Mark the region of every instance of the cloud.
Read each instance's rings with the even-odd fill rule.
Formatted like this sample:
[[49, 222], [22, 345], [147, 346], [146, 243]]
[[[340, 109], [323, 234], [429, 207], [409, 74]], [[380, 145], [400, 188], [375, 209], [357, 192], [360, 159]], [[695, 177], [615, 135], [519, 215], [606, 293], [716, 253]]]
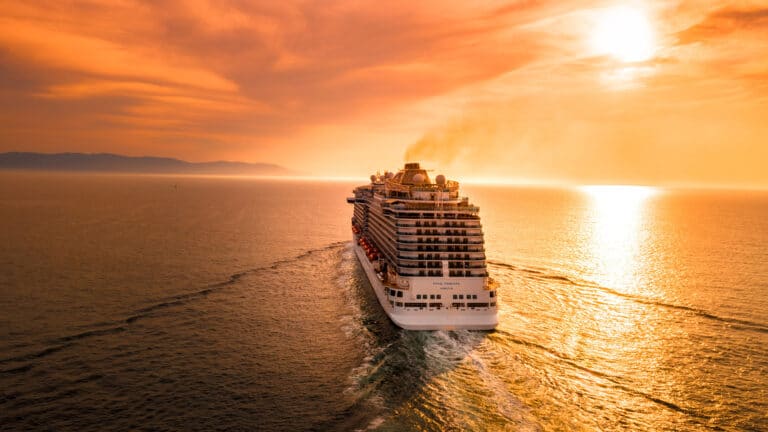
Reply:
[[745, 9], [732, 6], [728, 6], [719, 9], [707, 15], [704, 20], [678, 33], [679, 44], [688, 44], [698, 42], [704, 42], [731, 37], [734, 32], [754, 31], [764, 33], [768, 31], [768, 8], [751, 8]]
[[10, 53], [48, 68], [67, 69], [102, 76], [123, 77], [127, 76], [163, 82], [167, 82], [220, 91], [234, 91], [238, 88], [235, 83], [212, 72], [190, 64], [172, 64], [165, 59], [145, 54], [133, 49], [100, 39], [54, 30], [38, 25], [11, 19], [0, 19], [0, 44], [13, 48]]
[[[4, 93], [2, 104], [23, 106], [14, 116], [16, 122], [42, 118], [68, 105], [75, 110], [56, 121], [88, 122], [104, 136], [122, 134], [131, 126], [149, 133], [157, 129], [146, 125], [184, 126], [184, 135], [228, 130], [238, 137], [235, 141], [265, 142], [280, 136], [340, 121], [353, 122], [497, 77], [532, 60], [534, 39], [514, 27], [527, 14], [535, 14], [540, 4], [523, 2], [501, 11], [496, 6], [438, 2], [393, 2], [384, 7], [374, 3], [335, 1], [316, 3], [294, 2], [257, 2], [190, 0], [149, 2], [125, 0], [17, 3], [8, 4], [0, 21], [0, 74], [7, 78], [16, 71], [30, 71], [35, 78], [13, 92]], [[12, 148], [51, 150], [60, 143], [26, 134], [17, 127]], [[217, 156], [220, 151], [231, 155], [243, 149], [240, 144], [215, 141], [206, 153]], [[168, 147], [167, 152], [174, 155], [185, 146], [181, 143], [178, 148]], [[103, 150], [121, 152], [105, 143]], [[18, 123], [1, 125], [13, 129]], [[258, 155], [259, 143], [251, 152]], [[98, 112], [88, 110], [98, 105]]]
[[[601, 1], [433, 1], [353, 2], [340, 0], [267, 2], [192, 0], [39, 1], [35, 2], [4, 2], [0, 23], [0, 141], [0, 150], [89, 151], [176, 156], [189, 160], [220, 159], [264, 160], [284, 164], [300, 170], [350, 175], [373, 168], [383, 160], [399, 164], [401, 157], [429, 159], [471, 175], [474, 170], [491, 175], [578, 181], [622, 178], [628, 181], [669, 178], [675, 169], [692, 177], [706, 177], [704, 160], [717, 159], [710, 152], [726, 151], [715, 139], [735, 143], [731, 164], [748, 164], [754, 141], [765, 134], [758, 117], [766, 112], [758, 102], [766, 99], [765, 8], [727, 5], [710, 9], [697, 3], [672, 1], [647, 4], [661, 43], [655, 59], [628, 66], [609, 58], [591, 55], [585, 43]], [[751, 131], [751, 135], [728, 133], [730, 128]], [[337, 162], [351, 154], [355, 157], [342, 167]], [[693, 146], [691, 137], [712, 151]], [[701, 122], [710, 127], [708, 135], [701, 133]]]

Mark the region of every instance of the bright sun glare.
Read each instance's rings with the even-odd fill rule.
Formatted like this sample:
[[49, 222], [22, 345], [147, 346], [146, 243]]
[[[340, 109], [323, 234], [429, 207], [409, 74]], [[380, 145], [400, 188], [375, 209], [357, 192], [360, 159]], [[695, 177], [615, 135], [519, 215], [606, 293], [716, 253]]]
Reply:
[[653, 56], [655, 48], [653, 31], [646, 15], [642, 10], [625, 6], [621, 6], [603, 10], [598, 13], [597, 26], [592, 32], [591, 43], [593, 50], [598, 54], [609, 55], [623, 62], [634, 62], [647, 60]]

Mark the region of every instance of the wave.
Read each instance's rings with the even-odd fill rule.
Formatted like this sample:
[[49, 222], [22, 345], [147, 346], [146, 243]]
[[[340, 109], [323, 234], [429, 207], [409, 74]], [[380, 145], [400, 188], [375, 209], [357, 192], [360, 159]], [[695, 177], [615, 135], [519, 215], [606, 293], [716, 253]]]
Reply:
[[502, 262], [489, 260], [487, 264], [527, 274], [529, 278], [538, 280], [562, 282], [569, 285], [594, 289], [641, 304], [670, 309], [678, 310], [691, 313], [700, 317], [711, 320], [724, 323], [737, 325], [741, 327], [732, 327], [736, 330], [742, 330], [753, 331], [763, 333], [768, 333], [768, 324], [730, 317], [724, 317], [702, 309], [690, 306], [670, 303], [647, 297], [625, 293], [619, 291], [593, 282], [577, 279], [543, 269], [518, 266]]
[[[130, 325], [134, 324], [138, 321], [152, 316], [159, 311], [184, 305], [196, 300], [202, 299], [215, 292], [234, 285], [245, 276], [297, 262], [319, 252], [335, 249], [350, 242], [335, 242], [319, 248], [309, 250], [290, 258], [276, 261], [268, 265], [245, 270], [230, 275], [226, 280], [207, 285], [196, 291], [158, 299], [157, 303], [136, 310], [127, 314], [125, 318], [78, 326], [79, 328], [92, 329], [82, 332], [63, 336], [45, 341], [46, 347], [38, 351], [0, 359], [0, 365], [28, 362], [43, 358], [68, 348], [85, 339], [119, 333], [127, 331]], [[28, 372], [33, 368], [35, 364], [24, 364], [0, 370], [0, 374], [12, 374]]]
[[621, 382], [622, 377], [613, 375], [581, 365], [573, 358], [558, 351], [537, 343], [516, 338], [512, 333], [498, 328], [494, 335], [499, 338], [503, 338], [503, 343], [512, 343], [530, 348], [534, 348], [544, 352], [552, 357], [557, 358], [560, 362], [598, 378], [609, 382], [612, 387], [645, 399], [674, 411], [688, 415], [707, 422], [710, 418], [704, 414], [658, 397], [629, 386]]

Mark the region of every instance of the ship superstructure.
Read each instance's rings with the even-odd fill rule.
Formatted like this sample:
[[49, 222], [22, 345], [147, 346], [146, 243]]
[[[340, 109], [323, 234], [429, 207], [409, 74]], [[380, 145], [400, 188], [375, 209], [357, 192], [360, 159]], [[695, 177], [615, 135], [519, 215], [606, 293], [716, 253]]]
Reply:
[[354, 197], [346, 199], [354, 205], [352, 224], [355, 253], [360, 261], [380, 303], [393, 322], [402, 328], [416, 330], [465, 329], [488, 330], [497, 326], [497, 299], [495, 285], [487, 273], [483, 233], [479, 215], [479, 208], [470, 204], [468, 198], [459, 196], [459, 184], [438, 174], [432, 182], [428, 172], [417, 163], [408, 163], [397, 173], [376, 174], [371, 176], [371, 183], [354, 189]]

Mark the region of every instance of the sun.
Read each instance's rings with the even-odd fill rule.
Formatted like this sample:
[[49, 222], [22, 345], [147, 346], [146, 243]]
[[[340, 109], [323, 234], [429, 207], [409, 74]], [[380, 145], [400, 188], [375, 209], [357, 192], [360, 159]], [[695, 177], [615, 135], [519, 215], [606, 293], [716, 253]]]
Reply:
[[591, 35], [591, 43], [593, 51], [600, 55], [609, 55], [623, 62], [637, 62], [647, 60], [653, 56], [655, 49], [655, 41], [653, 30], [648, 18], [642, 10], [626, 6], [619, 6], [598, 11], [597, 24]]

